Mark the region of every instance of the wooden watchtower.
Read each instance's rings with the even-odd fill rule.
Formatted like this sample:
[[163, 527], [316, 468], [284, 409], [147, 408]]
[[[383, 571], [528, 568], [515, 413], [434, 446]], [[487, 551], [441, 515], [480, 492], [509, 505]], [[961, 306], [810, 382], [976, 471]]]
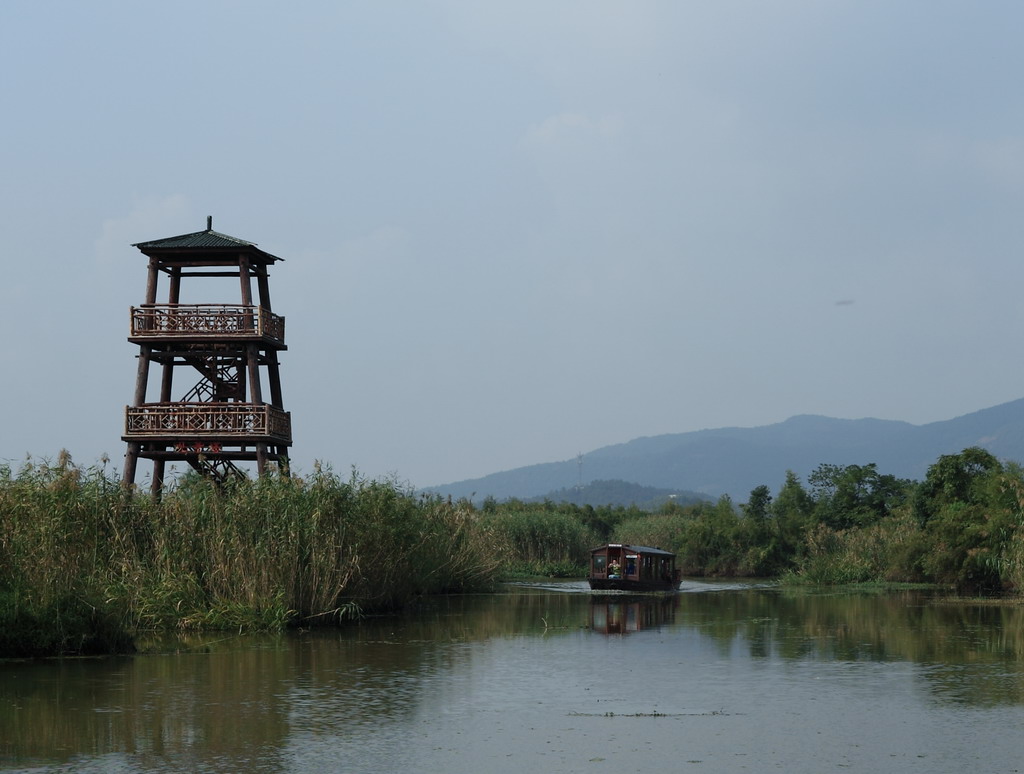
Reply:
[[[255, 244], [213, 231], [211, 218], [207, 218], [207, 230], [133, 245], [149, 258], [145, 304], [131, 308], [129, 341], [139, 346], [137, 377], [133, 404], [126, 408], [123, 440], [127, 442], [123, 482], [134, 485], [139, 457], [153, 460], [152, 492], [158, 495], [163, 486], [166, 461], [182, 461], [219, 482], [241, 473], [236, 462], [255, 462], [261, 476], [272, 463], [286, 473], [288, 448], [292, 443], [290, 414], [283, 409], [278, 354], [286, 349], [284, 318], [272, 313], [267, 269], [281, 259], [257, 248]], [[183, 278], [195, 279], [237, 277], [240, 283], [240, 303], [180, 303]], [[157, 303], [159, 275], [168, 276], [166, 303]], [[150, 380], [151, 366], [158, 366], [159, 378]], [[258, 300], [253, 300], [253, 278], [258, 290]], [[159, 393], [156, 402], [149, 400], [150, 391]], [[174, 392], [184, 379], [185, 387]]]

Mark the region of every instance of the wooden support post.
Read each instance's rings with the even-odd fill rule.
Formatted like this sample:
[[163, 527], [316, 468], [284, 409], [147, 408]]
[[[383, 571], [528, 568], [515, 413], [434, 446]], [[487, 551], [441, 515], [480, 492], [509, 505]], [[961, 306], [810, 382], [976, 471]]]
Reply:
[[268, 457], [267, 447], [266, 443], [258, 442], [256, 446], [257, 475], [261, 477], [266, 474]]
[[248, 387], [247, 369], [248, 361], [247, 356], [244, 355], [238, 358], [236, 367], [238, 376], [238, 400], [244, 401], [246, 396]]
[[249, 388], [250, 402], [258, 404], [263, 404], [262, 387], [259, 372], [259, 354], [256, 345], [251, 343], [246, 345], [246, 359], [249, 382]]
[[[141, 346], [140, 350], [135, 389], [133, 401], [133, 406], [139, 406], [145, 403], [147, 390], [151, 350], [150, 346]], [[122, 483], [129, 486], [134, 485], [137, 473], [137, 465], [141, 450], [141, 444], [137, 442], [129, 442], [126, 451]], [[156, 303], [159, 273], [159, 263], [156, 258], [150, 257], [148, 264], [146, 296], [145, 304], [151, 306]]]
[[[251, 343], [246, 346], [250, 401], [256, 405], [263, 404], [262, 387], [259, 372], [259, 353], [256, 345]], [[262, 476], [266, 473], [267, 453], [267, 444], [259, 441], [256, 446], [257, 469], [258, 475]]]
[[[162, 402], [167, 402], [171, 400], [172, 387], [173, 381], [173, 361], [165, 361], [162, 366], [162, 374], [160, 400]], [[178, 304], [180, 299], [181, 271], [180, 267], [173, 267], [170, 275], [168, 303], [174, 305]]]
[[[138, 359], [137, 376], [132, 405], [137, 407], [145, 403], [147, 392], [151, 347], [144, 345], [140, 347]], [[141, 448], [141, 443], [128, 443], [122, 482], [127, 485], [134, 484], [137, 471], [137, 463]]]
[[180, 301], [180, 292], [182, 273], [181, 268], [176, 266], [171, 268], [168, 298], [168, 303], [177, 305]]
[[[276, 350], [268, 350], [266, 359], [268, 370], [268, 377], [271, 396], [271, 405], [277, 408], [283, 409], [283, 399], [278, 356]], [[268, 311], [272, 310], [268, 276], [268, 270], [266, 265], [260, 265], [256, 269], [260, 306]], [[285, 457], [279, 446], [274, 446], [272, 450], [273, 455], [278, 464], [278, 471], [287, 476], [289, 472]], [[261, 454], [260, 445], [257, 449], [258, 467], [262, 476], [263, 472], [259, 462]], [[261, 452], [264, 459], [263, 467], [268, 453], [265, 444]]]
[[136, 442], [128, 442], [122, 481], [123, 486], [130, 486], [134, 484], [137, 470], [137, 465], [140, 448], [140, 444]]
[[256, 268], [257, 275], [258, 289], [260, 300], [260, 305], [268, 311], [272, 311], [269, 287], [268, 274], [268, 269], [264, 264]]
[[148, 376], [151, 352], [151, 347], [147, 345], [141, 345], [138, 360], [137, 376], [133, 404], [133, 406], [139, 406], [145, 403], [148, 383]]
[[154, 462], [153, 478], [151, 484], [151, 493], [154, 499], [159, 500], [163, 489], [165, 468], [165, 460], [157, 458]]
[[244, 255], [239, 257], [239, 274], [241, 289], [241, 295], [242, 303], [247, 306], [252, 306], [252, 292], [250, 274], [250, 263], [248, 258]]
[[148, 269], [146, 297], [146, 305], [152, 305], [156, 303], [158, 280], [159, 272], [157, 259], [151, 257], [149, 262]]
[[[160, 403], [170, 402], [173, 388], [173, 380], [174, 368], [173, 359], [165, 359], [161, 366]], [[151, 493], [155, 500], [160, 498], [165, 480], [166, 462], [163, 458], [153, 457], [153, 474], [151, 484]], [[175, 266], [171, 268], [169, 275], [168, 305], [177, 305], [180, 300], [180, 292], [182, 273], [180, 267]], [[150, 444], [149, 452], [166, 450], [166, 446], [162, 444]]]
[[283, 409], [283, 400], [281, 384], [280, 371], [277, 352], [272, 350], [267, 353], [267, 362], [270, 392], [271, 392], [271, 403], [275, 408]]

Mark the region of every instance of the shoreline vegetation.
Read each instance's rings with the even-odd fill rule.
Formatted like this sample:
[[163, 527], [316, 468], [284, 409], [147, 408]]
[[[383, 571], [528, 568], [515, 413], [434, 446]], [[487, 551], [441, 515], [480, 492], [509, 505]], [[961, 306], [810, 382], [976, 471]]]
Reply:
[[485, 500], [481, 506], [416, 493], [394, 481], [367, 480], [354, 472], [346, 481], [320, 464], [306, 477], [267, 476], [219, 487], [188, 473], [158, 501], [124, 486], [105, 468], [81, 468], [63, 451], [55, 463], [29, 460], [18, 470], [0, 464], [0, 657], [132, 652], [134, 637], [145, 631], [260, 630], [335, 625], [362, 615], [401, 609], [423, 595], [487, 591], [500, 580], [528, 577], [583, 577], [591, 547], [610, 541], [654, 545], [675, 551], [684, 576], [776, 578], [789, 585], [925, 583], [949, 587], [964, 595], [1016, 594], [1024, 588], [1024, 469], [975, 447], [939, 458], [920, 483], [881, 474], [874, 465], [821, 465], [803, 482], [790, 471], [776, 494], [762, 484], [739, 506], [725, 496], [714, 503], [666, 504], [653, 512], [623, 507]]
[[133, 488], [124, 488], [107, 470], [79, 468], [63, 453], [55, 464], [29, 462], [18, 473], [0, 466], [0, 656], [121, 652], [135, 633], [150, 630], [265, 630], [333, 624], [368, 613], [400, 608], [421, 595], [475, 590], [488, 587], [497, 574], [497, 554], [467, 508], [436, 497], [416, 496], [391, 482], [367, 480], [354, 474], [346, 481], [321, 466], [308, 478], [266, 476], [219, 487], [195, 475], [186, 475], [157, 502]]

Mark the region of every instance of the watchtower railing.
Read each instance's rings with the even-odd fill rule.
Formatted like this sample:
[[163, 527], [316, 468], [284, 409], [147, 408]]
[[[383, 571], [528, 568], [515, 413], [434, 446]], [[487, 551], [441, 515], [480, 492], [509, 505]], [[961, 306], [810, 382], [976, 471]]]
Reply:
[[131, 307], [131, 328], [130, 339], [151, 338], [211, 338], [238, 337], [267, 339], [284, 344], [285, 324], [284, 317], [277, 315], [262, 307], [256, 306], [217, 304], [161, 304]]
[[126, 407], [124, 440], [168, 440], [216, 439], [225, 442], [266, 441], [291, 445], [291, 428], [290, 413], [266, 404], [225, 402], [207, 403], [179, 403], [146, 404]]

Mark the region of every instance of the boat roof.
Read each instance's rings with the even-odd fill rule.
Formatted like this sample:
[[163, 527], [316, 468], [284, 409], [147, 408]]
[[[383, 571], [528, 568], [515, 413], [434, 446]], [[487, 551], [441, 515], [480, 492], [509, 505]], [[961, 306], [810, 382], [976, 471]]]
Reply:
[[591, 554], [608, 548], [621, 548], [634, 551], [638, 553], [643, 553], [670, 556], [676, 556], [673, 552], [668, 551], [655, 547], [616, 543], [610, 543], [591, 549]]

